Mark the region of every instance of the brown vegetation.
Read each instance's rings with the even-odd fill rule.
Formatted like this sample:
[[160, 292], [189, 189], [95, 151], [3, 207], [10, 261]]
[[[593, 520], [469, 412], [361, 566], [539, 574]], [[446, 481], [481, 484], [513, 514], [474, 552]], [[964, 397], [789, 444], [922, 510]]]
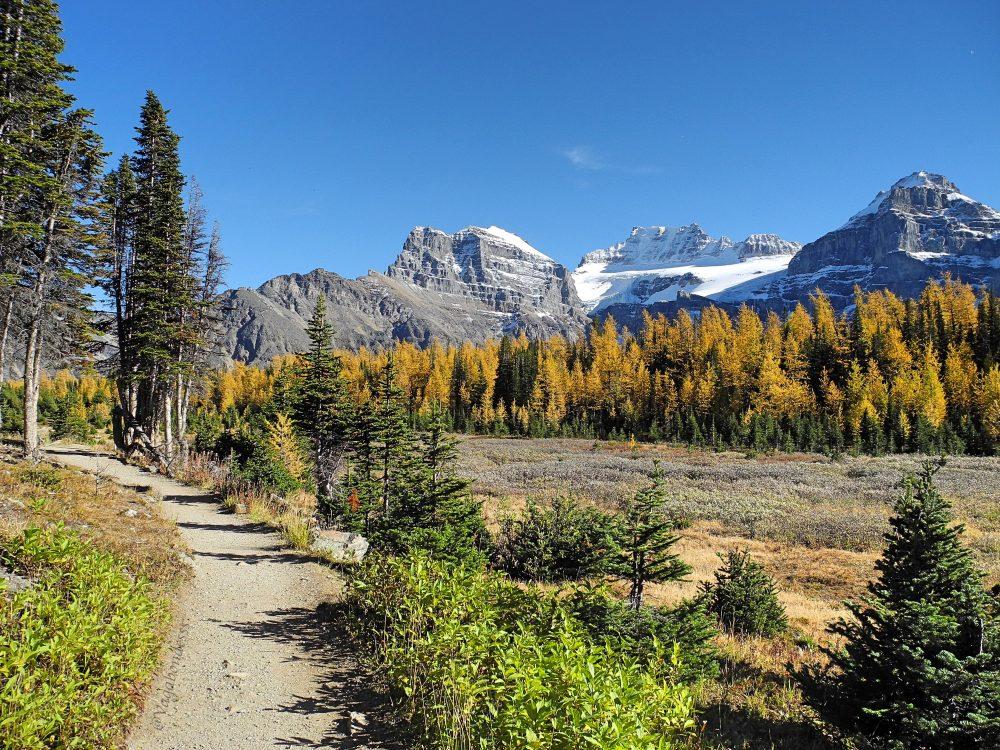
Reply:
[[14, 459], [13, 455], [0, 449], [0, 538], [10, 538], [28, 527], [59, 523], [80, 533], [81, 537], [129, 564], [133, 571], [145, 575], [160, 586], [169, 587], [183, 580], [189, 571], [180, 556], [185, 549], [172, 522], [164, 519], [157, 511], [158, 499], [142, 487], [124, 488], [98, 473], [86, 474], [45, 463], [32, 464]]

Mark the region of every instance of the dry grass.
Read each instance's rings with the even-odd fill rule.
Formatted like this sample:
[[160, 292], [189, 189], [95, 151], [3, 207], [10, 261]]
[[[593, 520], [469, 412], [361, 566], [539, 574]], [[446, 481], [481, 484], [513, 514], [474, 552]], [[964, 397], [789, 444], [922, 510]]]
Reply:
[[267, 525], [282, 533], [288, 544], [296, 550], [305, 551], [309, 550], [312, 538], [316, 508], [315, 497], [304, 492], [300, 492], [284, 497], [262, 492], [258, 489], [231, 482], [223, 482], [220, 486], [224, 506], [234, 513], [247, 516], [253, 521]]
[[88, 474], [43, 463], [32, 465], [18, 460], [10, 453], [0, 452], [0, 536], [9, 538], [27, 527], [59, 523], [79, 532], [82, 537], [127, 562], [134, 571], [144, 574], [158, 585], [166, 588], [177, 584], [189, 576], [189, 569], [180, 556], [186, 549], [173, 522], [165, 520], [157, 511], [160, 499], [143, 488], [123, 488], [98, 473]]
[[[585, 502], [608, 508], [646, 483], [657, 459], [670, 496], [669, 509], [694, 524], [685, 535], [713, 553], [736, 545], [751, 546], [786, 589], [835, 601], [857, 593], [881, 547], [892, 502], [905, 475], [919, 469], [920, 456], [848, 457], [838, 460], [811, 454], [784, 454], [751, 458], [739, 453], [718, 453], [660, 445], [638, 445], [565, 439], [519, 440], [471, 437], [461, 443], [460, 472], [475, 479], [474, 490], [483, 502], [488, 523], [495, 524], [502, 515], [519, 512], [528, 498], [543, 501], [567, 493]], [[941, 492], [953, 503], [957, 518], [967, 526], [966, 538], [993, 584], [1000, 580], [1000, 459], [977, 457], [951, 457], [936, 479]]]

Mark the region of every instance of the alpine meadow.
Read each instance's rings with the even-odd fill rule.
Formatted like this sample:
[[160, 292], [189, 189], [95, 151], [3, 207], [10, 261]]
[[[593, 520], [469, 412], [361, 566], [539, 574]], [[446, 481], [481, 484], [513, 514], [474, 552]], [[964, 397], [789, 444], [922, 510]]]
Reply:
[[311, 0], [288, 7], [220, 2], [0, 0], [0, 750], [257, 750], [286, 747], [469, 750], [988, 750], [1000, 747], [1000, 220], [996, 149], [1000, 8], [985, 2], [823, 5], [782, 0], [762, 7], [647, 3], [362, 5]]

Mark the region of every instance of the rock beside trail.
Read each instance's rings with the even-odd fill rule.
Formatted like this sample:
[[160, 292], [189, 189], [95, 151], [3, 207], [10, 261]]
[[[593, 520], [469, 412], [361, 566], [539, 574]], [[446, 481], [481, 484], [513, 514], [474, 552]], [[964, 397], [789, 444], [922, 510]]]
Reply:
[[318, 531], [311, 546], [312, 550], [330, 555], [334, 560], [346, 562], [359, 561], [363, 559], [369, 548], [369, 543], [365, 537], [355, 533], [331, 530]]
[[4, 589], [6, 593], [11, 594], [30, 588], [34, 586], [34, 582], [29, 579], [14, 573], [0, 566], [0, 583], [6, 584]]

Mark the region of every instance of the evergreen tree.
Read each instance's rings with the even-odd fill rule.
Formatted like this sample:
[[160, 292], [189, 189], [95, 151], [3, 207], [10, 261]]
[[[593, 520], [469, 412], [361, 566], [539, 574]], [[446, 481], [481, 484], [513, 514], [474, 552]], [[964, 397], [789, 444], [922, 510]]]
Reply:
[[186, 364], [180, 358], [181, 349], [191, 342], [186, 317], [195, 306], [195, 290], [191, 269], [184, 245], [185, 211], [183, 197], [185, 179], [181, 172], [178, 148], [180, 139], [167, 122], [167, 111], [153, 92], [148, 90], [140, 115], [134, 164], [137, 188], [134, 239], [134, 276], [131, 289], [133, 310], [131, 316], [130, 345], [134, 347], [136, 369], [132, 376], [139, 379], [135, 421], [145, 435], [152, 436], [162, 423], [167, 452], [171, 450], [175, 383], [177, 377], [186, 371]]
[[902, 497], [896, 502], [885, 552], [877, 564], [878, 579], [869, 584], [866, 600], [848, 604], [854, 619], [838, 621], [830, 631], [844, 639], [844, 647], [829, 649], [830, 668], [808, 668], [799, 674], [808, 700], [822, 716], [866, 747], [912, 749], [996, 748], [1000, 742], [1000, 628], [994, 603], [983, 589], [981, 574], [973, 568], [969, 550], [961, 544], [962, 527], [953, 525], [950, 507], [933, 486], [934, 465], [926, 463], [916, 479], [907, 479]]
[[411, 515], [399, 515], [405, 505], [415, 506], [417, 501], [409, 497], [420, 482], [420, 455], [417, 442], [408, 418], [403, 393], [396, 382], [397, 368], [394, 357], [390, 355], [378, 374], [374, 386], [371, 400], [360, 408], [355, 418], [350, 438], [351, 450], [350, 484], [346, 510], [364, 519], [364, 529], [371, 540], [378, 544], [393, 546], [401, 544], [397, 538], [402, 524], [411, 529], [414, 524]]
[[333, 329], [326, 317], [325, 297], [320, 296], [306, 330], [310, 343], [310, 349], [303, 354], [298, 389], [295, 399], [295, 422], [310, 443], [314, 477], [321, 511], [326, 517], [332, 514], [336, 495], [335, 486], [346, 448], [347, 425], [350, 418], [350, 409], [340, 359], [333, 351]]
[[667, 497], [660, 468], [656, 464], [652, 477], [652, 482], [648, 487], [641, 489], [622, 503], [618, 534], [620, 550], [617, 561], [612, 564], [612, 572], [624, 577], [630, 583], [629, 602], [633, 609], [637, 610], [643, 605], [644, 591], [647, 583], [663, 583], [682, 579], [692, 569], [670, 550], [680, 537], [674, 532], [684, 527], [682, 523], [665, 515], [663, 507]]
[[204, 238], [204, 215], [197, 191], [193, 191], [191, 204], [186, 210], [183, 196], [186, 180], [180, 169], [179, 138], [168, 123], [168, 112], [153, 92], [148, 91], [141, 110], [134, 158], [123, 157], [118, 168], [106, 176], [103, 187], [104, 208], [99, 221], [105, 237], [99, 281], [115, 306], [114, 332], [119, 343], [115, 374], [118, 394], [114, 432], [120, 449], [127, 455], [138, 449], [167, 469], [186, 431], [190, 388], [197, 361], [204, 356], [210, 308], [215, 304], [223, 262], [216, 243], [214, 258]]
[[444, 413], [436, 408], [432, 413], [427, 431], [421, 440], [421, 463], [418, 467], [418, 483], [403, 495], [401, 506], [395, 515], [397, 522], [414, 529], [406, 546], [430, 550], [436, 556], [453, 561], [480, 564], [484, 562], [488, 536], [480, 505], [471, 495], [471, 481], [456, 475], [454, 464], [457, 456], [456, 443], [447, 433]]
[[708, 609], [714, 614], [723, 628], [738, 635], [771, 637], [785, 630], [787, 626], [787, 619], [784, 608], [778, 600], [776, 583], [766, 573], [761, 565], [750, 558], [749, 551], [737, 549], [718, 555], [723, 564], [714, 574], [714, 581], [703, 583], [701, 589], [706, 596]]
[[57, 3], [47, 0], [3, 0], [0, 4], [0, 300], [0, 377], [6, 364], [9, 336], [16, 306], [25, 329], [21, 340], [24, 355], [23, 444], [25, 455], [36, 456], [38, 445], [38, 405], [42, 355], [47, 339], [58, 339], [61, 353], [78, 352], [86, 335], [88, 298], [85, 292], [92, 242], [89, 229], [94, 183], [101, 166], [102, 144], [93, 129], [89, 110], [71, 110], [74, 99], [64, 88], [74, 69], [58, 61], [63, 49]]
[[73, 110], [41, 125], [45, 140], [45, 151], [39, 156], [49, 180], [27, 199], [39, 230], [25, 245], [22, 266], [22, 278], [28, 292], [25, 306], [23, 446], [25, 455], [34, 458], [38, 449], [38, 402], [45, 339], [57, 339], [61, 356], [80, 359], [85, 355], [90, 331], [90, 305], [92, 301], [87, 289], [90, 284], [95, 243], [92, 227], [98, 180], [104, 157], [102, 141], [92, 128], [91, 113], [86, 110]]

